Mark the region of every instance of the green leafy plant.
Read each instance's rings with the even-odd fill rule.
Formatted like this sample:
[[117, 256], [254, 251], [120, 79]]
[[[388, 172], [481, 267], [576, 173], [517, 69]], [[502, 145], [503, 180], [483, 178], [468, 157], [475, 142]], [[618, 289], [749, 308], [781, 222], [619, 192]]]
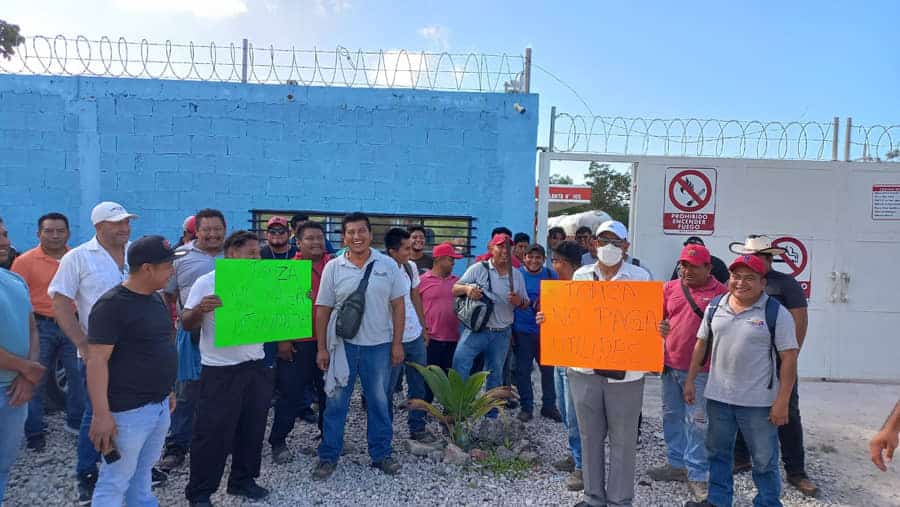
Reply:
[[485, 371], [474, 373], [466, 381], [452, 368], [447, 374], [437, 365], [424, 366], [409, 362], [422, 376], [434, 395], [436, 405], [420, 399], [409, 400], [407, 408], [426, 411], [444, 425], [452, 442], [464, 449], [468, 449], [472, 442], [471, 433], [476, 422], [494, 409], [502, 410], [507, 400], [517, 398], [517, 394], [508, 387], [502, 386], [481, 392], [489, 372]]

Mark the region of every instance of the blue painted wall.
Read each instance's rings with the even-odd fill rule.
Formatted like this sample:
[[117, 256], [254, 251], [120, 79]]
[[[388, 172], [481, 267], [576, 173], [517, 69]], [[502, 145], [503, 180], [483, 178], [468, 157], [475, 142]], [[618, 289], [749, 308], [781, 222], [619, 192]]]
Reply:
[[[7, 224], [14, 246], [23, 251], [36, 245], [36, 218], [47, 211], [62, 211], [72, 220], [73, 245], [91, 238], [90, 209], [101, 200], [115, 200], [141, 217], [133, 223], [133, 238], [153, 233], [177, 238], [184, 217], [205, 206], [223, 210], [231, 228], [247, 228], [251, 209], [298, 209], [440, 215], [470, 215], [476, 217], [476, 251], [482, 251], [491, 228], [503, 224], [518, 232], [533, 229], [535, 155], [538, 115], [538, 96], [524, 95], [214, 83], [153, 80], [0, 75], [0, 215]], [[524, 115], [513, 111], [515, 101], [527, 107]]]

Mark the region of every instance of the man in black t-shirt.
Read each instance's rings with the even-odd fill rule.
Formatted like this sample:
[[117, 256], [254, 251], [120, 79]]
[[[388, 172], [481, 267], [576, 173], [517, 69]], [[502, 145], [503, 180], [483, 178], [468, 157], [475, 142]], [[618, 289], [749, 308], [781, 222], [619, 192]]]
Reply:
[[128, 250], [129, 278], [106, 293], [92, 306], [88, 327], [87, 382], [93, 409], [90, 438], [95, 447], [104, 457], [92, 500], [93, 505], [122, 505], [123, 500], [129, 505], [149, 505], [158, 504], [151, 490], [151, 468], [160, 456], [170, 422], [170, 411], [175, 408], [171, 390], [176, 378], [177, 354], [174, 342], [174, 328], [169, 311], [159, 291], [165, 287], [174, 270], [173, 260], [184, 252], [176, 252], [162, 236], [146, 236], [131, 244]]
[[260, 257], [263, 259], [288, 260], [293, 259], [298, 252], [298, 248], [296, 244], [292, 244], [289, 240], [290, 233], [288, 220], [284, 217], [275, 215], [267, 221], [266, 238], [267, 244], [260, 249]]
[[[807, 300], [801, 286], [792, 276], [772, 269], [773, 256], [785, 254], [785, 249], [772, 246], [771, 239], [765, 236], [749, 235], [744, 243], [733, 243], [728, 247], [733, 253], [755, 255], [763, 259], [769, 269], [766, 278], [766, 293], [776, 300], [790, 312], [795, 322], [797, 343], [802, 349], [808, 326]], [[778, 428], [782, 459], [788, 482], [805, 495], [813, 497], [818, 494], [818, 488], [806, 474], [802, 423], [799, 407], [798, 384], [796, 380], [789, 400], [788, 423]], [[734, 455], [734, 472], [750, 470], [752, 466], [746, 444], [739, 431], [737, 437]], [[775, 357], [780, 369], [780, 358]]]

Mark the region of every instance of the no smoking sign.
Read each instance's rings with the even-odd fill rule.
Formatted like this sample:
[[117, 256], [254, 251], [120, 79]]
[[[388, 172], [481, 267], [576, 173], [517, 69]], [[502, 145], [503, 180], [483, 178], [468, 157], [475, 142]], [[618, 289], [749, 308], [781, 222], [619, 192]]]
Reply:
[[663, 217], [663, 228], [665, 234], [681, 235], [710, 235], [714, 233], [716, 202], [716, 191], [717, 171], [713, 168], [701, 168], [671, 167], [666, 169]]
[[785, 253], [780, 256], [780, 262], [773, 263], [773, 267], [779, 271], [787, 273], [796, 279], [801, 286], [807, 299], [810, 299], [811, 289], [811, 267], [809, 250], [802, 241], [794, 237], [786, 236], [775, 239], [772, 243], [773, 246], [784, 249]]

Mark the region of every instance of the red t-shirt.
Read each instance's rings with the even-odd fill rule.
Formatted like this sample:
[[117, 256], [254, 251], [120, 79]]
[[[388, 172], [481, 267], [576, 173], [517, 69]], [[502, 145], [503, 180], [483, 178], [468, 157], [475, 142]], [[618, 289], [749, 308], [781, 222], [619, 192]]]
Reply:
[[[333, 258], [326, 252], [318, 263], [313, 263], [312, 268], [312, 275], [311, 280], [312, 284], [311, 291], [311, 299], [313, 303], [312, 318], [313, 316], [313, 337], [303, 338], [293, 340], [297, 342], [315, 340], [316, 338], [315, 334], [316, 308], [315, 303], [320, 288], [321, 278], [325, 265]], [[293, 259], [296, 260], [310, 260], [305, 258], [304, 259], [302, 252], [298, 252]]]
[[[681, 287], [682, 280], [676, 279], [665, 283], [663, 292], [664, 298], [664, 318], [668, 320], [670, 325], [670, 331], [665, 340], [665, 366], [685, 371], [689, 370], [698, 330], [702, 320], [693, 310], [690, 304], [687, 300]], [[718, 295], [726, 293], [728, 289], [711, 275], [706, 285], [699, 288], [689, 288], [690, 294], [701, 311], [705, 311], [711, 299]], [[709, 371], [707, 366], [703, 371]]]
[[455, 342], [459, 340], [460, 334], [460, 324], [454, 309], [454, 297], [452, 293], [453, 286], [460, 278], [450, 273], [445, 279], [438, 276], [430, 270], [420, 276], [420, 284], [418, 288], [422, 299], [426, 323], [430, 337], [435, 340], [446, 342]]

